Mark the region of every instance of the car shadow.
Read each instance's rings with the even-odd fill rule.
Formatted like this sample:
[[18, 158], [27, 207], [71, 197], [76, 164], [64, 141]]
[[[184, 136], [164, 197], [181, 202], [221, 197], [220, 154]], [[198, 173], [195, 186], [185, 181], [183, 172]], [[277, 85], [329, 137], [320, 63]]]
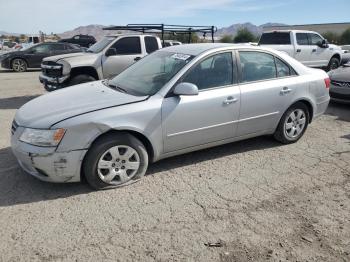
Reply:
[[325, 113], [325, 114], [338, 117], [337, 120], [350, 122], [350, 104], [343, 104], [339, 103], [331, 102], [328, 107]]
[[35, 98], [39, 96], [40, 95], [36, 95], [32, 96], [24, 96], [14, 97], [4, 98], [0, 98], [0, 109], [17, 109], [21, 107], [22, 105]]
[[1, 68], [0, 71], [0, 73], [9, 73], [18, 74], [30, 72], [38, 72], [42, 70], [40, 69], [27, 69], [27, 71], [25, 72], [16, 72], [12, 70], [8, 69]]
[[[93, 192], [86, 183], [76, 183], [58, 184], [42, 182], [22, 171], [17, 162], [9, 147], [0, 150], [0, 206], [9, 206], [44, 201], [70, 197], [76, 195], [87, 194]], [[280, 146], [282, 145], [269, 137], [259, 137], [251, 139], [224, 145], [187, 154], [174, 157], [157, 162], [150, 165], [146, 175], [160, 175], [160, 173], [167, 170], [199, 163], [206, 161], [224, 157], [226, 156], [253, 150], [260, 150]]]

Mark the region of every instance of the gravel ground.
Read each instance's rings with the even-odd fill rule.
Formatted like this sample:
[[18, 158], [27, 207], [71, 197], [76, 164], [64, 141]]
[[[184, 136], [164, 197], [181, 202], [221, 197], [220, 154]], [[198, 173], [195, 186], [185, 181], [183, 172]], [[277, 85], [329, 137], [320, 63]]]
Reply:
[[41, 182], [22, 172], [10, 150], [10, 124], [17, 108], [27, 101], [45, 92], [37, 79], [39, 72], [16, 73], [1, 71], [0, 76], [0, 196], [0, 261], [267, 261], [350, 261], [350, 106], [331, 104], [326, 114], [312, 123], [304, 137], [296, 144], [284, 146], [267, 137], [256, 138], [168, 159], [151, 165], [147, 175], [138, 183], [120, 189], [96, 192], [90, 190], [86, 184], [52, 184]]

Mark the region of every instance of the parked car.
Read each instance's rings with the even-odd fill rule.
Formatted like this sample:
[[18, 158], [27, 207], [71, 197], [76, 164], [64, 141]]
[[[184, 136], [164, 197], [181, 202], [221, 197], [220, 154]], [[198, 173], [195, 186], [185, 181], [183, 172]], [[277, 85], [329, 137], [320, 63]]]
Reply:
[[311, 31], [293, 30], [279, 30], [277, 31], [271, 31], [263, 33], [259, 41], [259, 45], [272, 48], [284, 52], [309, 67], [324, 68], [328, 71], [338, 68], [341, 64], [342, 58], [342, 51], [340, 47], [332, 44], [329, 44], [326, 39], [316, 32]]
[[330, 72], [329, 71], [329, 75], [331, 80], [330, 94], [332, 102], [333, 101], [343, 103], [350, 103], [350, 63], [347, 63], [337, 69]]
[[91, 186], [97, 189], [126, 185], [136, 181], [145, 174], [148, 164], [167, 157], [261, 135], [273, 135], [279, 141], [285, 144], [294, 143], [302, 137], [310, 122], [325, 112], [329, 102], [329, 77], [323, 70], [307, 68], [287, 55], [273, 50], [243, 45], [217, 44], [191, 44], [174, 46], [154, 52], [128, 68], [113, 79], [87, 83], [50, 93], [30, 101], [18, 110], [13, 122], [11, 143], [13, 151], [23, 169], [41, 180], [55, 182], [75, 182], [80, 180], [82, 174]]
[[40, 68], [43, 58], [54, 55], [72, 53], [81, 52], [81, 49], [71, 44], [67, 43], [42, 43], [22, 50], [6, 53], [0, 56], [0, 63], [2, 68], [11, 69], [17, 72], [25, 72], [29, 68]]
[[117, 75], [135, 62], [139, 60], [146, 55], [162, 47], [161, 43], [159, 38], [151, 35], [119, 35], [117, 36], [109, 36], [104, 38], [91, 47], [84, 53], [54, 56], [44, 59], [42, 65], [43, 71], [39, 78], [47, 91], [52, 91], [61, 88], [82, 83], [113, 77]]
[[1, 50], [7, 51], [11, 51], [17, 44], [18, 43], [8, 40], [4, 40], [3, 42], [2, 40], [1, 46], [0, 44]]
[[77, 44], [83, 47], [89, 47], [96, 43], [96, 39], [93, 36], [89, 35], [84, 35], [80, 34], [82, 35], [76, 35], [70, 38], [64, 39], [60, 39], [59, 42], [65, 42], [75, 44]]

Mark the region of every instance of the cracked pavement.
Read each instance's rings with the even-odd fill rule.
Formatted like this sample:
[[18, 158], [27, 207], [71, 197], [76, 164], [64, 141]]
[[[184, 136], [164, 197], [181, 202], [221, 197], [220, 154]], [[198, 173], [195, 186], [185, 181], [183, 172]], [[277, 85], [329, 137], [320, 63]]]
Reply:
[[[39, 72], [16, 73], [0, 71], [0, 199], [0, 261], [268, 261], [350, 261], [350, 106], [331, 104], [326, 114], [312, 123], [299, 143], [288, 145], [281, 145], [269, 137], [260, 137], [167, 159], [151, 165], [145, 177], [139, 182], [124, 188], [95, 192], [85, 184], [50, 184], [39, 181], [21, 171], [10, 149], [10, 125], [16, 109], [27, 101], [44, 92], [38, 80]], [[218, 243], [218, 247], [207, 247], [206, 243]]]

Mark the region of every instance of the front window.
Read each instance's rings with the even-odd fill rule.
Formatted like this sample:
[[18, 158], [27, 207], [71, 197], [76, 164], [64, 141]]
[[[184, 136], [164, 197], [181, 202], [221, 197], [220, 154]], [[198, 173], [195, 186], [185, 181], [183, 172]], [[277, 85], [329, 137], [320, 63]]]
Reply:
[[233, 82], [233, 66], [232, 53], [230, 52], [228, 53], [222, 53], [211, 56], [205, 59], [194, 67], [185, 77], [181, 82], [187, 82], [195, 84], [198, 88], [200, 90], [231, 85]]
[[111, 37], [104, 37], [104, 38], [93, 45], [87, 50], [87, 52], [96, 53], [98, 53], [105, 49], [115, 38]]
[[124, 37], [117, 41], [117, 42], [111, 47], [116, 49], [118, 55], [126, 55], [141, 54], [141, 47], [140, 38], [138, 37]]
[[309, 34], [311, 45], [317, 45], [321, 44], [323, 40], [319, 35], [315, 34]]
[[108, 86], [124, 91], [133, 95], [142, 96], [154, 95], [156, 93], [167, 83], [186, 65], [192, 60], [194, 56], [163, 51], [158, 51], [147, 56], [131, 66], [120, 74], [108, 82]]

